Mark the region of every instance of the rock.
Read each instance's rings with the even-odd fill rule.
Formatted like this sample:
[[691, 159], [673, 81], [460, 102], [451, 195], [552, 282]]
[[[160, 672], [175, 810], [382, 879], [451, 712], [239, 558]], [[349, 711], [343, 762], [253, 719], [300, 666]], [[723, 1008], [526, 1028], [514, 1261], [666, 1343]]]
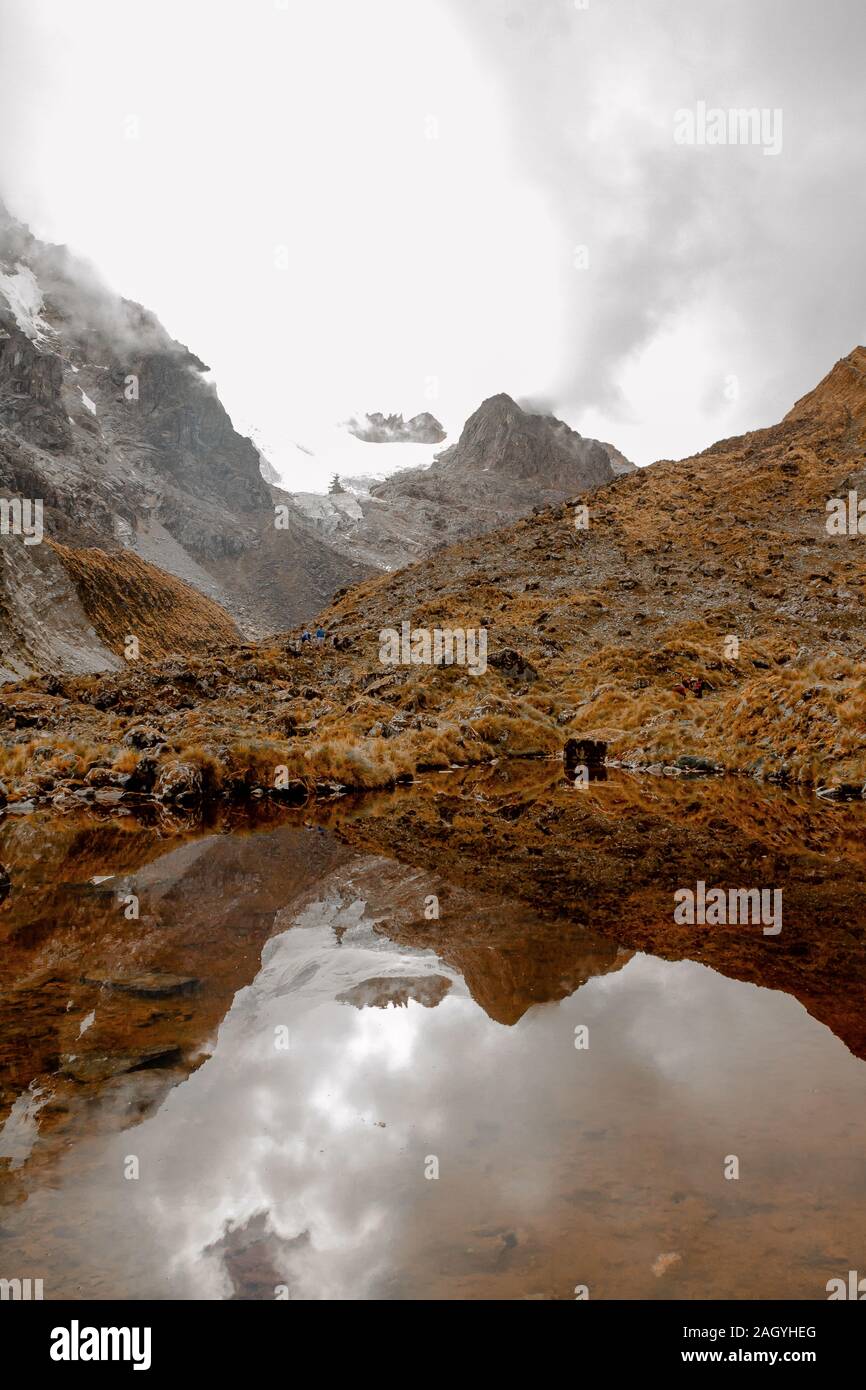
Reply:
[[858, 799], [866, 795], [866, 787], [861, 788], [859, 784], [841, 783], [833, 786], [819, 789], [818, 794], [821, 798], [842, 801], [848, 801]]
[[140, 975], [125, 977], [118, 977], [99, 974], [92, 974], [82, 977], [82, 983], [140, 997], [159, 999], [191, 994], [200, 988], [201, 981], [197, 977], [177, 975], [165, 972], [148, 972]]
[[0, 863], [0, 904], [2, 904], [8, 896], [11, 889], [11, 878], [8, 872], [4, 866]]
[[164, 765], [160, 768], [156, 782], [154, 793], [157, 800], [170, 802], [179, 805], [194, 805], [201, 801], [203, 795], [202, 774], [199, 768], [187, 762], [176, 760]]
[[123, 788], [129, 783], [130, 774], [119, 772], [104, 766], [98, 766], [90, 769], [86, 774], [84, 780], [87, 786], [95, 788], [108, 787]]
[[315, 783], [314, 790], [317, 798], [325, 798], [338, 796], [344, 794], [348, 789], [345, 785], [333, 782], [323, 780]]
[[710, 773], [715, 773], [721, 770], [713, 761], [707, 758], [694, 755], [681, 755], [676, 760], [674, 766], [686, 770]]
[[4, 783], [0, 782], [0, 809], [4, 808], [7, 804], [8, 797], [6, 788]]
[[306, 783], [300, 779], [293, 779], [284, 787], [275, 787], [270, 789], [270, 793], [273, 798], [293, 804], [303, 804], [308, 798], [308, 789]]
[[155, 757], [145, 756], [140, 759], [136, 768], [125, 785], [128, 792], [146, 795], [152, 792], [158, 771], [158, 764]]
[[122, 740], [124, 746], [139, 750], [155, 747], [165, 742], [165, 736], [152, 725], [141, 724], [128, 729]]
[[519, 652], [513, 649], [507, 648], [488, 656], [488, 665], [500, 670], [505, 678], [532, 682], [538, 678], [538, 672], [526, 658]]
[[599, 767], [603, 764], [607, 755], [607, 745], [605, 741], [586, 738], [579, 739], [573, 738], [566, 742], [564, 753], [565, 764], [567, 769], [573, 769], [580, 766], [584, 766], [588, 768]]

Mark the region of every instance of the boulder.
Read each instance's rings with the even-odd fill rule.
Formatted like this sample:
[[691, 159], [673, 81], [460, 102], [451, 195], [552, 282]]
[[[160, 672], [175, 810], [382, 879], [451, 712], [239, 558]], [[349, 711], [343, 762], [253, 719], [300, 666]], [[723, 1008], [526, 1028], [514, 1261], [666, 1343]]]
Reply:
[[165, 736], [153, 726], [145, 724], [140, 724], [128, 729], [122, 740], [124, 746], [139, 750], [142, 750], [160, 745], [165, 742]]
[[202, 774], [200, 769], [192, 764], [180, 760], [176, 760], [166, 764], [160, 768], [156, 781], [154, 792], [156, 799], [178, 805], [195, 805], [201, 801], [203, 794]]

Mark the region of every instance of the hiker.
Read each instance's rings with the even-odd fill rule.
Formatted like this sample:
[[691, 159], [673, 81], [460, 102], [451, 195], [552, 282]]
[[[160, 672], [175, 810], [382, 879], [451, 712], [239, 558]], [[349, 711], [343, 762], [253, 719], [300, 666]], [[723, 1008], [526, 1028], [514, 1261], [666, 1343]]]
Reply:
[[320, 644], [323, 642], [326, 635], [325, 631], [323, 627], [319, 626], [317, 630], [315, 635], [317, 640]]
[[302, 633], [300, 638], [301, 642], [309, 642], [311, 639], [311, 634], [308, 629], [304, 629]]

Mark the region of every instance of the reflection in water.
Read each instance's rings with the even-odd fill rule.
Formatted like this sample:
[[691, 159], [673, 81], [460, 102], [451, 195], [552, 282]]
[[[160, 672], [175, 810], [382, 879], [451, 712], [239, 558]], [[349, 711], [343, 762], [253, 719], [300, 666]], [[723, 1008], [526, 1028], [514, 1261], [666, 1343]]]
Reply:
[[[17, 1050], [4, 1053], [5, 1124], [0, 1135], [0, 1276], [42, 1277], [47, 1297], [273, 1298], [280, 1287], [294, 1298], [569, 1298], [584, 1283], [594, 1298], [825, 1297], [826, 1280], [862, 1262], [866, 1068], [791, 995], [726, 978], [701, 964], [634, 953], [561, 919], [544, 920], [516, 902], [455, 885], [425, 870], [349, 848], [339, 836], [294, 823], [167, 844], [138, 829], [98, 829], [63, 846], [43, 880], [19, 874], [28, 917], [0, 917], [17, 998], [3, 1007]], [[112, 883], [141, 898], [141, 918], [125, 921]], [[739, 1158], [740, 1180], [724, 1178], [727, 1156]], [[424, 917], [433, 896], [442, 906], [439, 921]]]

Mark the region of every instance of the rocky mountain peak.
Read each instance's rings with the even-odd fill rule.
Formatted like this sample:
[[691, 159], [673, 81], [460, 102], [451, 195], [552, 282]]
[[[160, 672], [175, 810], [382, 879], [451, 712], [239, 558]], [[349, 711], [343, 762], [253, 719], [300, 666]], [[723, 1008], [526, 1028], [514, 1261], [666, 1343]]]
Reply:
[[798, 400], [784, 418], [786, 422], [803, 421], [811, 418], [816, 420], [840, 417], [866, 423], [866, 348], [857, 345], [847, 356], [840, 359], [814, 389]]

